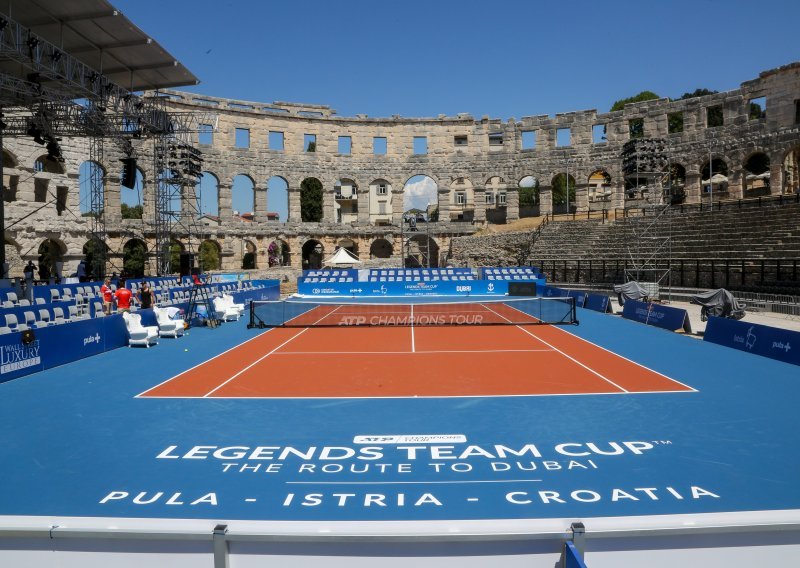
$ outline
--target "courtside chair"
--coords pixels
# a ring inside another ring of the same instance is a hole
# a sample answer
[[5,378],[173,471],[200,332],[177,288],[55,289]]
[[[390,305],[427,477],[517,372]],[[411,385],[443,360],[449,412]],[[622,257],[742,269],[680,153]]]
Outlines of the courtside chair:
[[28,328],[23,324],[19,324],[17,318],[15,314],[5,314],[5,320],[6,326],[10,328],[12,332],[13,331],[23,331]]
[[10,328],[6,326],[2,326],[1,328],[0,326],[0,335],[7,334],[11,333],[12,331]]
[[149,348],[151,344],[157,344],[159,334],[157,326],[142,326],[141,321],[141,316],[138,314],[133,314],[125,312],[123,316],[129,336],[129,346],[142,345]]
[[47,303],[45,299],[40,297],[36,297],[34,301],[36,305],[43,305]]
[[13,303],[13,304],[17,304],[18,300],[17,296],[15,292],[8,292],[7,295],[7,300]]
[[37,327],[37,321],[35,313],[31,311],[26,311],[22,314],[24,315],[25,325],[28,329],[32,329]]
[[72,294],[72,290],[68,288],[64,288],[62,296],[62,300],[67,301],[72,300],[73,296]]
[[52,289],[50,290],[51,302],[55,302],[60,300],[60,294],[58,290],[56,289]]
[[36,324],[37,328],[50,326],[55,324],[51,320],[49,310],[45,309],[38,310],[39,314],[39,318]]
[[59,307],[55,307],[53,310],[53,324],[56,325],[62,324],[67,322],[68,320],[65,319],[63,309]]
[[159,334],[162,337],[170,336],[171,337],[177,338],[183,335],[184,331],[184,320],[179,318],[175,319],[170,318],[170,313],[177,313],[177,308],[165,308],[153,307],[153,311],[157,321]]
[[18,304],[20,307],[24,307],[31,306],[31,302],[27,299],[24,298],[19,300]]

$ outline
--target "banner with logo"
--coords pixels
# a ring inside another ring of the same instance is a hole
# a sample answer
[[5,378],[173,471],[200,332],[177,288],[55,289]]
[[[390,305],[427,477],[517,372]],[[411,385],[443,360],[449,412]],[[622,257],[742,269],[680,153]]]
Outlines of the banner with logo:
[[34,329],[32,339],[27,343],[23,342],[23,333],[17,332],[0,336],[0,382],[6,381],[104,352],[127,344],[127,333],[122,315],[115,315],[101,318],[90,319],[53,326]]
[[[452,296],[507,296],[509,281],[503,281],[464,280],[466,281],[430,281],[408,282],[362,282],[342,283],[334,282],[324,283],[298,282],[298,293],[309,296],[369,296],[373,297],[388,296],[396,297],[401,296],[437,296],[441,295]],[[544,284],[544,281],[530,280],[534,282]]]
[[703,340],[709,342],[774,359],[796,365],[800,365],[800,332],[788,330],[737,320],[715,317],[709,317]]
[[603,313],[607,313],[612,311],[609,297],[602,294],[591,294],[587,294],[584,306],[587,309]]
[[677,331],[681,330],[687,333],[691,333],[691,324],[686,310],[655,303],[648,303],[632,300],[627,300],[624,305],[623,310],[623,318],[672,331]]

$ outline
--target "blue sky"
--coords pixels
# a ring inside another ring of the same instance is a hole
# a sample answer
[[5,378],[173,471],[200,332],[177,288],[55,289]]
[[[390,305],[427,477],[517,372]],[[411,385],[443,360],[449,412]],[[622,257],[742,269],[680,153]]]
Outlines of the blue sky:
[[767,70],[800,59],[797,23],[800,19],[800,2],[785,0],[742,1],[704,0],[659,2],[540,1],[406,0],[402,2],[306,0],[299,2],[180,0],[112,0],[113,4],[201,79],[201,84],[184,90],[216,96],[261,102],[288,101],[329,105],[343,116],[433,116],[463,112],[503,119],[590,109],[606,112],[615,101],[647,89],[673,99],[697,88],[727,91]]

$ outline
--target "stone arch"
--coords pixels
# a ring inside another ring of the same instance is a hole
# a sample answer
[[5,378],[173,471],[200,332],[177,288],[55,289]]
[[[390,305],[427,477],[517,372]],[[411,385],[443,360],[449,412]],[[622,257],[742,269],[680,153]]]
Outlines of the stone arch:
[[185,245],[179,240],[175,238],[171,238],[169,246],[170,264],[170,273],[178,273],[180,269],[180,263],[181,253],[186,252]]
[[521,218],[527,217],[540,216],[540,181],[535,175],[529,174],[519,179],[517,183],[519,196],[519,214]]
[[486,218],[487,222],[495,224],[505,224],[507,220],[507,208],[506,204],[507,186],[505,178],[498,175],[492,175],[484,181],[485,191],[485,196]]
[[242,269],[257,269],[257,247],[253,241],[246,239],[242,241],[242,248],[243,252],[242,257]]
[[369,222],[373,225],[387,225],[392,223],[393,213],[393,204],[392,185],[387,179],[379,178],[374,180],[369,184],[368,201]]
[[3,164],[4,168],[17,168],[19,163],[17,158],[15,154],[6,149],[2,149],[2,154]]
[[204,216],[218,219],[219,215],[219,177],[214,173],[207,171],[202,171],[198,187],[197,198],[199,202],[198,210],[201,216]]
[[307,177],[300,183],[300,196],[301,220],[304,222],[321,222],[324,216],[323,209],[323,187],[322,183],[318,178],[312,177]]
[[437,268],[439,265],[439,248],[438,244],[434,238],[424,234],[417,234],[407,239],[405,247],[404,256],[404,266],[408,268],[418,268],[423,267],[428,268]]
[[567,179],[565,172],[559,172],[551,179],[553,207],[553,214],[562,214],[571,212],[575,207],[575,179],[571,173]]
[[611,185],[612,179],[609,173],[604,168],[598,168],[589,175],[587,180],[588,186],[588,199],[590,202],[599,201],[610,201],[612,193],[612,187]]
[[267,250],[268,256],[268,264],[270,267],[277,266],[288,266],[291,264],[291,260],[289,244],[285,240],[279,239],[274,239],[269,245]]
[[339,240],[337,244],[337,248],[344,248],[355,255],[357,257],[359,256],[359,252],[358,243],[352,239],[348,238],[344,238]]
[[685,200],[686,192],[686,169],[681,163],[675,162],[670,162],[664,171],[665,175],[662,182],[666,195],[670,197],[671,203],[676,204],[681,203]]
[[147,265],[147,245],[143,240],[136,238],[131,238],[123,245],[123,265],[122,274],[128,278],[140,278],[144,276]]
[[770,160],[767,154],[762,151],[755,151],[748,156],[743,162],[744,175],[743,184],[744,197],[754,197],[770,194]]
[[358,221],[358,216],[359,206],[358,185],[355,179],[343,177],[334,181],[334,221],[339,224],[343,224],[352,223]]
[[[102,213],[105,205],[105,181],[106,171],[100,163],[90,160],[81,163],[79,167],[79,208],[81,215],[85,217],[96,215]],[[102,198],[99,203],[95,204],[92,203],[91,195],[93,186],[99,187]],[[93,210],[93,204],[96,210]]]
[[200,270],[203,272],[207,272],[213,270],[219,270],[221,266],[221,256],[222,250],[220,245],[216,240],[210,239],[206,239],[199,244],[198,251],[198,259]]
[[386,238],[377,238],[372,243],[370,247],[370,259],[375,258],[386,259],[391,257],[393,252],[392,244]]
[[122,218],[135,219],[141,219],[144,215],[143,206],[144,208],[144,184],[145,176],[144,171],[140,167],[135,168],[134,188],[123,187],[120,182],[120,202]]
[[710,163],[706,159],[701,168],[701,182],[704,193],[709,193],[713,187],[713,191],[728,192],[728,178],[729,172],[727,163],[723,158],[717,157],[713,157]]
[[47,154],[43,154],[34,161],[34,171],[38,173],[66,174],[65,168],[62,162],[51,158]]
[[43,241],[39,246],[37,250],[38,258],[38,278],[45,281],[52,278],[61,276],[63,264],[63,256],[67,251],[66,245],[58,239],[48,238]]
[[231,203],[234,216],[243,216],[246,214],[253,214],[255,209],[255,183],[252,177],[246,174],[238,174],[232,179],[231,199]]
[[426,174],[419,174],[408,178],[403,187],[403,200],[402,211],[404,216],[411,212],[418,214],[423,214],[431,220],[437,220],[438,216],[439,201],[438,194],[439,185],[434,178]]
[[289,182],[285,177],[278,175],[272,175],[267,182],[267,209],[266,213],[267,221],[274,221],[285,222],[288,220],[289,206]]
[[324,247],[321,242],[314,239],[309,239],[302,245],[302,269],[317,269],[322,268],[323,257],[324,253]]
[[475,192],[474,187],[469,178],[463,176],[461,177],[456,177],[450,185],[449,198],[450,216],[449,221],[458,221],[473,222],[475,214]]
[[793,194],[800,193],[800,144],[787,151],[783,159],[783,171],[784,175],[783,192]]
[[86,274],[91,280],[98,280],[105,276],[106,272],[106,264],[110,253],[110,249],[107,243],[91,237],[82,247],[82,253],[84,257]]

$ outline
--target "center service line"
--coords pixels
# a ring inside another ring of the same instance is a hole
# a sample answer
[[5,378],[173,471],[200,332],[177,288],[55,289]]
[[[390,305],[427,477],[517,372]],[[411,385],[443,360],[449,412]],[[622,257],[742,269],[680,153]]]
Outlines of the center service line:
[[511,480],[484,480],[450,481],[397,481],[363,482],[330,482],[332,481],[317,482],[287,481],[286,484],[328,485],[381,485],[404,484],[465,484],[488,483],[507,483],[530,482],[541,482],[541,479],[513,479]]

